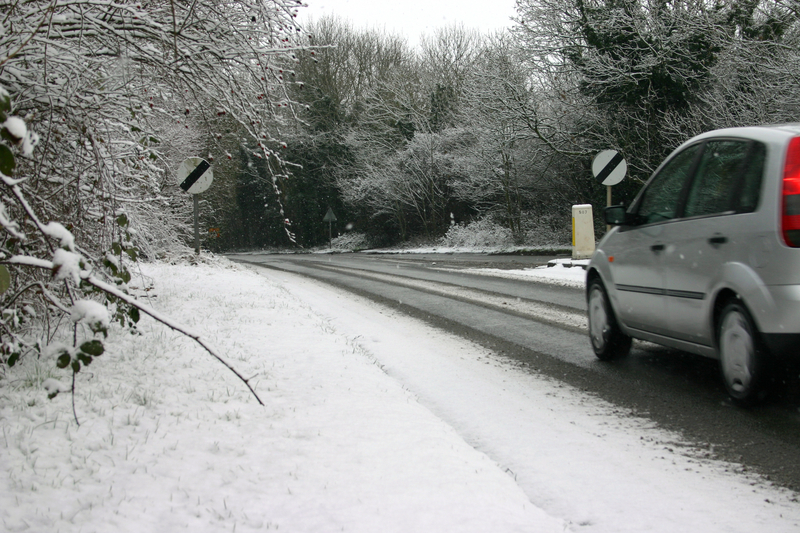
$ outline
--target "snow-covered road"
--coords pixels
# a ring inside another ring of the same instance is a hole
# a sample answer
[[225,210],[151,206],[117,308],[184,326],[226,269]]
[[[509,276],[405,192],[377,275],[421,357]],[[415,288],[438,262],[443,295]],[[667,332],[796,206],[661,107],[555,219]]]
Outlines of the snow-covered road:
[[6,531],[244,531],[519,532],[707,532],[798,531],[800,507],[793,494],[741,473],[736,466],[705,459],[701,449],[582,392],[528,372],[478,346],[351,295],[290,274],[242,268],[222,262],[214,266],[146,266],[155,283],[155,306],[199,331],[219,347],[245,375],[258,375],[256,388],[267,407],[260,407],[235,378],[190,342],[149,321],[143,324],[144,337],[116,334],[107,342],[108,351],[81,380],[76,401],[82,426],[75,426],[67,394],[48,402],[36,383],[37,366],[29,362],[0,383],[0,470],[0,523]]
[[372,354],[388,374],[417,396],[419,401],[443,421],[452,426],[466,442],[495,461],[500,469],[511,475],[534,504],[566,522],[573,531],[756,531],[764,529],[794,531],[800,523],[800,505],[786,500],[787,510],[776,504],[779,498],[751,479],[730,474],[735,466],[700,459],[701,452],[675,435],[649,427],[648,420],[637,419],[579,391],[529,373],[475,345],[420,324],[393,311],[382,310],[314,282],[271,271],[264,275],[281,280],[328,318],[340,333],[359,337],[359,343]]

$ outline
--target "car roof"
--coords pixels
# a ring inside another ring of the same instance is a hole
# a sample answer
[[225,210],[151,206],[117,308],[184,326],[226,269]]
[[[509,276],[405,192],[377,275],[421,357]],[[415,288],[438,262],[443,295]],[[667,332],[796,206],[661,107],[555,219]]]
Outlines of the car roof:
[[767,125],[759,126],[737,127],[714,130],[699,135],[692,138],[689,142],[693,142],[699,140],[711,137],[739,137],[751,139],[762,139],[764,140],[800,136],[800,123],[786,123],[788,124]]
[[749,139],[759,140],[765,142],[788,143],[788,139],[795,137],[800,136],[800,123],[787,123],[783,124],[756,126],[736,127],[713,130],[698,135],[689,139],[676,148],[668,157],[664,159],[651,175],[650,179],[676,154],[685,147],[703,140],[723,137]]

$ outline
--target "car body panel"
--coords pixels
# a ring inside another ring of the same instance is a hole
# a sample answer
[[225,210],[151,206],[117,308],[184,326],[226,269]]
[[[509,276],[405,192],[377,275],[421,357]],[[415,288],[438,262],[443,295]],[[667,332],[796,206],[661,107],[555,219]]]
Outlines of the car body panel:
[[715,267],[724,262],[726,253],[731,248],[725,244],[713,245],[708,240],[719,235],[721,239],[724,226],[723,217],[709,217],[702,220],[681,220],[670,223],[665,238],[668,244],[665,250],[663,263],[666,293],[666,304],[668,315],[668,334],[682,340],[709,346],[714,342],[708,326],[709,308],[712,304],[711,290],[719,278],[719,273]]
[[666,313],[666,302],[664,296],[664,278],[662,264],[663,253],[653,251],[651,247],[653,242],[658,242],[663,229],[661,225],[632,229],[626,233],[625,246],[612,248],[608,253],[614,257],[612,267],[616,274],[617,279],[626,281],[617,283],[615,287],[618,304],[617,311],[621,320],[632,327],[658,333],[667,333],[664,317]]

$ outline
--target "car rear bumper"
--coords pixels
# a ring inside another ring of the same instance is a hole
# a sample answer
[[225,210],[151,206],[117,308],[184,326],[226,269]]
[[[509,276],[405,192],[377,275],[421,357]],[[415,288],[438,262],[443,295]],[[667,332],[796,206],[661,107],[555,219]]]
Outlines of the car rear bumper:
[[771,354],[778,359],[800,362],[800,285],[773,285],[767,287],[772,300],[773,306],[763,306],[770,310],[761,309],[757,306],[750,311],[757,315],[757,320],[763,340]]
[[771,305],[754,305],[750,310],[757,318],[759,329],[765,334],[800,334],[800,285],[772,285],[767,287],[771,300]]

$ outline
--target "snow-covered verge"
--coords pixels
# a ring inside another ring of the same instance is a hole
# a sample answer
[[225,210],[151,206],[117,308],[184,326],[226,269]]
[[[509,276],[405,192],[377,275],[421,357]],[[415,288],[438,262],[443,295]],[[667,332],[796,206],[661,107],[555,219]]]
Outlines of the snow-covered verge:
[[545,265],[522,269],[501,269],[483,268],[469,269],[469,273],[498,277],[533,280],[570,287],[581,288],[585,286],[586,270],[589,260],[558,259],[550,261]]
[[142,319],[142,336],[115,333],[106,344],[107,352],[78,377],[76,404],[80,427],[73,422],[69,395],[63,394],[49,402],[37,382],[50,370],[30,361],[16,368],[0,385],[0,471],[0,529],[7,531],[277,531],[562,531],[561,523],[535,507],[511,478],[415,400],[414,395],[386,375],[354,337],[337,332],[330,322],[291,292],[291,288],[235,267],[183,266],[147,266],[147,273],[155,279],[154,305],[210,339],[245,376],[255,376],[255,387],[267,406],[261,408],[241,383],[193,343],[146,318]]
[[261,408],[240,381],[194,343],[143,317],[140,336],[112,332],[105,353],[79,375],[76,407],[81,426],[74,424],[68,393],[49,401],[38,383],[51,376],[47,369],[28,360],[0,381],[0,531],[210,531],[553,532],[795,531],[800,523],[800,508],[793,494],[736,473],[737,467],[679,453],[687,443],[575,390],[527,373],[481,348],[370,303],[299,277],[265,270],[255,272],[222,262],[216,266],[143,266],[154,282],[152,305],[206,336],[253,384],[266,406]]

